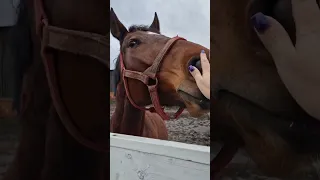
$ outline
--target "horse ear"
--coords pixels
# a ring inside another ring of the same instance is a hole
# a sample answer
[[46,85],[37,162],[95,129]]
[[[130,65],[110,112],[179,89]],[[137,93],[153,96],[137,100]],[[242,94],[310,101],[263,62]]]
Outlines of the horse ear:
[[160,25],[158,17],[156,11],[155,13],[154,20],[153,21],[149,28],[151,29],[155,29],[159,31],[160,33]]
[[111,33],[114,37],[120,41],[122,41],[125,36],[128,32],[125,26],[120,22],[115,13],[113,10],[113,8],[111,8],[110,13],[110,25]]

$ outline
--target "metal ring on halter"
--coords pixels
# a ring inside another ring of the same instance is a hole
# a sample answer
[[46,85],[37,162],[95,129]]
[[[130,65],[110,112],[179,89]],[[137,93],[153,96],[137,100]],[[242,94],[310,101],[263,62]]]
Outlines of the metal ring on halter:
[[148,76],[149,77],[148,82],[146,85],[150,87],[153,86],[158,86],[158,78],[157,77],[155,78]]

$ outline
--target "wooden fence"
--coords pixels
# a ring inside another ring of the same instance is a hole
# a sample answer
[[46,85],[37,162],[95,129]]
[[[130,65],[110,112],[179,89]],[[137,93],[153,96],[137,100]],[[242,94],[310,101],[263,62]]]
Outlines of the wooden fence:
[[110,133],[110,180],[145,180],[149,179],[156,180],[210,180],[210,147],[162,140],[131,136],[120,134]]

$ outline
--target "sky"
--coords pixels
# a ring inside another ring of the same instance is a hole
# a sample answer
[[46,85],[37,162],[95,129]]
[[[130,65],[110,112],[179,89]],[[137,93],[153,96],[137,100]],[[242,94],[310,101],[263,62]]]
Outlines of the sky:
[[[110,0],[110,6],[114,11],[119,19],[127,28],[133,24],[140,25],[150,25],[152,22],[154,17],[154,13],[157,12],[160,24],[160,30],[162,34],[171,37],[178,35],[187,39],[188,40],[204,46],[210,49],[210,0]],[[115,65],[115,59],[119,53],[119,41],[113,37],[110,32],[110,69],[114,69]]]

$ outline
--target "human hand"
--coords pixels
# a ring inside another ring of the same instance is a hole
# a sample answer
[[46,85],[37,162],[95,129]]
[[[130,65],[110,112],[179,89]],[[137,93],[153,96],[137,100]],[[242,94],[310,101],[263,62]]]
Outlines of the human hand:
[[260,39],[273,58],[279,74],[283,82],[293,97],[302,108],[310,115],[320,120],[320,72],[319,74],[320,65],[320,10],[315,0],[291,0],[293,16],[296,27],[296,45],[292,44],[288,34],[281,25],[281,24],[271,17],[258,13],[251,18],[252,21],[255,27],[255,30]]
[[198,87],[204,96],[208,99],[210,99],[210,64],[204,51],[203,49],[200,54],[200,58],[202,70],[202,76],[199,70],[195,67],[191,65],[189,66],[189,70],[191,74],[194,78]]

